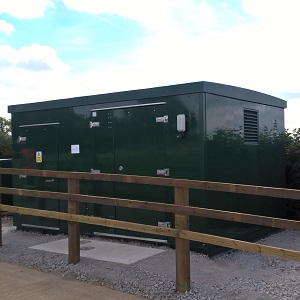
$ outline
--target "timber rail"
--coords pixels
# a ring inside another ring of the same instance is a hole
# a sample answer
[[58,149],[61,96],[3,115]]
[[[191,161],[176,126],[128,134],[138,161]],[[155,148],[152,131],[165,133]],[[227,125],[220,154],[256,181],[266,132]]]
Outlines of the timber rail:
[[[66,179],[68,183],[68,193],[0,187],[0,213],[5,211],[13,213],[58,219],[68,221],[68,257],[69,263],[77,264],[80,260],[80,238],[79,223],[97,225],[175,238],[176,258],[176,289],[180,292],[184,292],[190,289],[190,241],[194,241],[271,256],[279,258],[300,261],[300,252],[296,251],[263,245],[217,236],[195,232],[189,230],[189,215],[259,225],[283,229],[300,230],[300,221],[296,221],[220,210],[189,206],[189,190],[194,189],[263,196],[286,199],[300,200],[300,190],[256,186],[226,183],[167,178],[98,173],[70,172],[43,170],[4,168],[0,168],[0,174],[21,175]],[[80,194],[79,186],[80,180],[91,180],[106,181],[163,186],[174,188],[174,204],[170,204],[126,199],[86,195]],[[168,228],[89,216],[79,214],[79,202],[92,203],[173,213],[175,217],[175,228]],[[28,208],[1,204],[1,194],[16,195],[52,199],[64,200],[68,202],[68,213]],[[2,230],[0,217],[0,247],[2,244]]]

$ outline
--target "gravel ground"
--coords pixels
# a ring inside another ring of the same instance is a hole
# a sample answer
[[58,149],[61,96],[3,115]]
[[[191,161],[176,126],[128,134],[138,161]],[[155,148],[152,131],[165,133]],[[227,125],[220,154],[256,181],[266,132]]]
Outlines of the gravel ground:
[[[65,238],[65,235],[47,235],[38,233],[18,231],[13,227],[11,218],[4,217],[3,222],[3,245],[0,249],[0,261],[3,261],[43,271],[56,273],[63,277],[72,278],[91,283],[110,287],[117,290],[141,296],[150,299],[204,299],[257,300],[278,299],[285,300],[300,299],[300,263],[238,251],[233,252],[211,259],[201,254],[191,252],[191,291],[180,295],[175,290],[175,251],[165,246],[160,247],[168,251],[130,265],[126,265],[101,261],[81,257],[81,262],[76,265],[68,264],[68,260],[66,255],[28,249],[32,246]],[[300,232],[292,231],[283,231],[259,241],[263,244],[296,250],[300,251]],[[88,239],[103,240],[109,240],[97,237]],[[130,244],[141,245],[137,242],[126,242]],[[142,244],[151,247],[159,247],[147,244]]]

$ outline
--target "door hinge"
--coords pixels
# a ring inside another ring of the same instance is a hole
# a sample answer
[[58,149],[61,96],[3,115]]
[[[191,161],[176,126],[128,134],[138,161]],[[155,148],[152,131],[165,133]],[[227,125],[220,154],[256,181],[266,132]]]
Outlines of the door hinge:
[[90,128],[100,127],[100,122],[90,122],[89,124]]
[[46,179],[45,182],[48,183],[54,183],[55,179]]
[[165,168],[167,169],[157,169],[157,175],[159,176],[163,176],[168,177],[170,172],[169,173],[169,168]]
[[161,222],[159,221],[157,226],[159,227],[170,228],[171,228],[171,222]]
[[26,137],[18,136],[17,141],[18,144],[22,142],[26,142]]
[[162,117],[156,117],[156,123],[168,123],[168,115],[166,115]]

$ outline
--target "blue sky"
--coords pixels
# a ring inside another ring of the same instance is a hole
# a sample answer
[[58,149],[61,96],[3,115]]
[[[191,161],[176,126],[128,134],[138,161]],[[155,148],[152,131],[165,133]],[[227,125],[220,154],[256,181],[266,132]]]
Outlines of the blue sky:
[[277,96],[289,101],[286,113],[286,128],[300,127],[300,118],[296,115],[300,105],[300,46],[298,40],[300,24],[299,16],[300,4],[298,0],[139,0],[0,0],[0,115],[7,116],[7,105],[93,94],[158,86],[204,80],[233,85],[256,90]]

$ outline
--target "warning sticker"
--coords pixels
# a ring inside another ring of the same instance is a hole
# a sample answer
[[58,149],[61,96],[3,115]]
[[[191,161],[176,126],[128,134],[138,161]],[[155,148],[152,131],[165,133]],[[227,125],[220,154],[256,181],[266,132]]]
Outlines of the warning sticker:
[[36,151],[36,163],[42,163],[42,151]]

